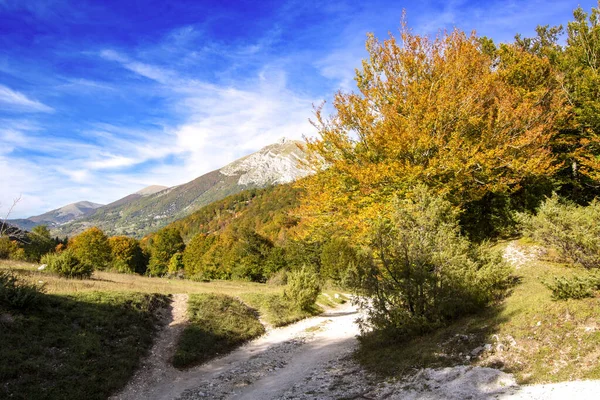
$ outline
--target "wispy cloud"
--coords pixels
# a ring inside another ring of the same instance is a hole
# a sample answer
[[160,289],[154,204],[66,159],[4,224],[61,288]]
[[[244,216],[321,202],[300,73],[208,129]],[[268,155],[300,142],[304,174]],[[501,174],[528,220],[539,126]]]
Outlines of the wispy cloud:
[[[364,42],[367,31],[383,39],[399,28],[402,8],[406,6],[409,25],[418,33],[435,34],[440,29],[458,27],[468,31],[473,29],[498,41],[509,41],[517,31],[530,36],[537,24],[565,23],[575,5],[571,0],[554,0],[551,7],[543,0],[494,0],[486,2],[428,0],[398,3],[381,0],[363,3],[346,0],[334,0],[326,4],[313,0],[287,0],[279,3],[257,2],[250,9],[235,3],[181,1],[142,7],[136,3],[113,0],[34,0],[30,1],[0,0],[0,17],[4,23],[0,43],[0,204],[7,205],[21,192],[23,199],[16,211],[18,216],[29,216],[84,199],[106,204],[150,184],[178,185],[284,137],[296,138],[317,133],[307,120],[313,116],[312,105],[332,98],[335,90],[353,91],[355,70],[366,55]],[[584,9],[596,5],[598,0],[582,0]]]
[[12,90],[5,86],[0,84],[0,102],[3,106],[16,111],[27,112],[42,112],[49,113],[54,111],[54,109],[38,101],[31,99],[22,93]]

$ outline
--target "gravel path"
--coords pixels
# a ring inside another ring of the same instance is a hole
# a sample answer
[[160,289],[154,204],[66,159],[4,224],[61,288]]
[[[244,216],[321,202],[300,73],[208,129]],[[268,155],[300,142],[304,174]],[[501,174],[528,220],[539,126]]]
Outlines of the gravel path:
[[[318,399],[322,400],[345,399],[396,399],[400,400],[423,399],[435,400],[450,399],[499,399],[503,400],[576,398],[580,400],[599,398],[600,381],[567,382],[547,385],[518,386],[512,375],[496,369],[466,366],[438,369],[425,369],[404,380],[382,382],[362,369],[351,357],[357,345],[358,328],[354,321],[358,316],[357,309],[348,303],[318,317],[310,318],[284,328],[270,329],[268,333],[225,356],[189,370],[179,371],[170,366],[175,343],[186,322],[187,295],[175,295],[169,315],[171,321],[159,335],[155,346],[130,384],[112,399],[142,400],[163,399],[173,400],[221,399],[297,400]],[[509,261],[518,265],[537,255],[524,251],[514,242],[505,254]]]
[[187,322],[187,310],[188,294],[174,294],[171,304],[166,313],[161,317],[166,324],[158,334],[156,341],[151,350],[149,355],[142,362],[141,366],[127,386],[119,393],[111,397],[112,400],[124,400],[145,399],[150,398],[153,387],[158,383],[165,382],[169,382],[180,373],[171,364],[171,360],[174,353],[177,341]]

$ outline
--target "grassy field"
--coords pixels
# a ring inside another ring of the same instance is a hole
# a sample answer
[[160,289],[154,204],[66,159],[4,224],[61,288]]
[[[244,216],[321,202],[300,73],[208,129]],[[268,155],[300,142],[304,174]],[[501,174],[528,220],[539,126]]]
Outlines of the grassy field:
[[39,305],[23,310],[16,310],[0,306],[0,398],[23,399],[105,399],[114,391],[122,387],[132,375],[140,359],[150,348],[157,325],[156,310],[168,302],[167,296],[150,294],[94,292],[69,295],[46,294]]
[[[322,308],[316,307],[309,312],[295,310],[283,296],[283,287],[237,281],[196,282],[187,280],[143,277],[138,275],[96,271],[90,279],[65,279],[48,272],[37,270],[38,265],[24,262],[0,260],[0,271],[12,270],[22,281],[43,285],[45,293],[39,307],[21,310],[0,306],[0,398],[45,399],[79,398],[102,399],[123,387],[134,372],[140,360],[149,349],[158,326],[157,310],[169,302],[169,294],[190,293],[188,314],[191,324],[184,330],[173,361],[175,366],[182,368],[192,366],[229,351],[246,341],[263,334],[265,330],[258,317],[274,326],[282,326],[321,312]],[[321,296],[318,301],[328,308],[345,300],[341,297],[336,299],[332,290]]]
[[95,271],[91,279],[75,279],[67,280],[46,272],[36,270],[39,265],[24,262],[0,260],[0,269],[11,269],[19,273],[23,278],[33,282],[44,282],[47,293],[58,294],[68,294],[97,291],[113,291],[169,294],[182,293],[220,293],[232,296],[237,296],[247,293],[257,292],[266,293],[279,293],[283,291],[281,287],[249,282],[237,281],[226,281],[196,282],[189,280],[145,277],[133,274],[126,274],[111,272]]
[[[383,376],[401,376],[424,367],[440,367],[467,364],[495,367],[515,374],[520,383],[536,383],[555,382],[578,379],[600,379],[600,301],[598,297],[578,300],[558,301],[551,300],[551,292],[541,283],[550,277],[575,274],[577,270],[548,260],[527,262],[515,270],[517,282],[511,293],[501,304],[478,315],[461,319],[450,326],[437,332],[414,339],[393,344],[386,344],[371,337],[364,338],[356,358],[369,369]],[[474,356],[472,350],[490,343],[491,349]],[[521,243],[525,248],[532,244]]]
[[174,367],[183,368],[199,364],[217,356],[228,352],[247,341],[262,335],[266,331],[258,318],[257,312],[236,299],[222,294],[192,294],[188,302],[188,308],[189,324],[184,330],[179,340],[173,362]]

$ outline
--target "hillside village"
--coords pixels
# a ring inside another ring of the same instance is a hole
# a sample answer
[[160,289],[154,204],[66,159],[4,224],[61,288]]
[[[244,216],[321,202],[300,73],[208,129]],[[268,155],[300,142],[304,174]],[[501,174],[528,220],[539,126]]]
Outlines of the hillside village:
[[2,218],[0,230],[0,399],[530,399],[595,398],[600,390],[600,184],[600,3],[590,10],[576,8],[565,27],[538,26],[535,37],[516,36],[512,42],[500,42],[455,28],[430,35],[415,33],[403,16],[399,33],[382,40],[371,34],[366,37],[367,56],[355,72],[353,89],[337,92],[331,105],[315,105],[312,123],[317,133],[302,140],[282,139],[188,182],[172,187],[154,184],[104,205],[84,199],[29,218]]

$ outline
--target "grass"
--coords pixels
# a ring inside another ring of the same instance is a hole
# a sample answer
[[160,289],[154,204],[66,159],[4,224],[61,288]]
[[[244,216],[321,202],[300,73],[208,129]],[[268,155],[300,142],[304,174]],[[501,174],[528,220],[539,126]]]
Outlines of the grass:
[[188,303],[189,324],[184,330],[179,340],[173,361],[173,365],[178,368],[188,367],[202,363],[214,357],[228,352],[245,342],[261,335],[266,331],[259,321],[256,311],[250,308],[235,298],[220,294],[195,294],[190,296]]
[[[21,314],[15,311],[0,311],[0,365],[0,399],[3,393],[21,398],[105,398],[125,385],[142,357],[151,345],[157,321],[153,313],[156,304],[166,301],[168,294],[190,293],[188,308],[191,323],[185,328],[172,363],[179,369],[199,364],[231,350],[246,341],[263,334],[265,330],[258,317],[259,313],[269,325],[282,326],[322,312],[318,305],[309,311],[296,310],[283,296],[283,287],[240,281],[214,281],[206,283],[187,280],[143,277],[139,275],[97,271],[88,279],[66,279],[45,271],[37,271],[38,265],[24,262],[0,260],[0,271],[11,270],[26,282],[45,286],[44,305],[38,310]],[[319,303],[329,307],[345,301],[344,297],[335,298],[334,291],[319,297]]]
[[267,294],[269,293],[247,293],[240,296],[243,301],[250,306],[259,310],[264,321],[271,326],[278,327],[284,326],[301,320],[311,316],[317,315],[323,312],[323,309],[316,305],[312,309],[307,311],[298,309],[281,294],[277,293]]
[[323,290],[319,295],[317,299],[317,304],[326,307],[330,308],[334,308],[342,304],[345,304],[350,299],[346,295],[342,294],[335,290]]
[[124,386],[135,370],[140,359],[150,348],[157,323],[154,310],[166,304],[168,298],[163,295],[124,293],[78,293],[71,295],[45,295],[39,306],[19,311],[0,308],[0,398],[23,399],[106,399],[110,394]]
[[238,296],[245,293],[257,292],[266,293],[277,293],[282,292],[282,288],[257,283],[240,281],[227,281],[195,282],[190,280],[143,277],[135,274],[126,274],[114,272],[95,271],[91,279],[65,279],[51,273],[37,270],[38,264],[6,260],[0,260],[0,269],[11,269],[17,272],[26,280],[37,283],[44,282],[47,293],[62,294],[67,294],[98,291],[113,291],[169,294],[182,293],[221,293],[233,296]]
[[[383,376],[401,376],[426,367],[441,367],[465,364],[495,367],[514,373],[519,383],[545,383],[581,379],[600,379],[600,365],[597,361],[600,356],[600,297],[563,301],[552,301],[551,292],[541,282],[552,276],[578,273],[576,269],[548,261],[532,261],[515,270],[518,280],[510,295],[499,305],[476,315],[464,318],[439,331],[410,340],[397,339],[395,344],[373,335],[364,337],[356,357],[366,368]],[[491,344],[493,349],[476,356],[470,354],[474,349],[485,344]],[[526,247],[532,245],[520,241],[520,246]]]

